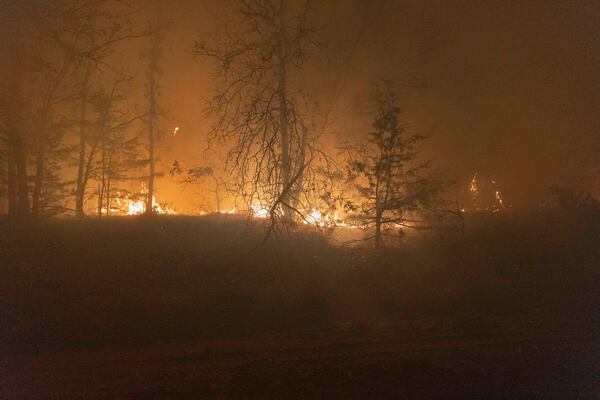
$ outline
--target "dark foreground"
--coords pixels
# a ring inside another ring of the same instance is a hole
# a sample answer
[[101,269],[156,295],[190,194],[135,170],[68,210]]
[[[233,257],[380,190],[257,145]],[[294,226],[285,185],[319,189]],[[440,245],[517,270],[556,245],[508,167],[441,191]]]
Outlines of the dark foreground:
[[9,357],[0,363],[2,374],[2,399],[191,399],[236,398],[449,398],[597,399],[600,392],[598,373],[600,369],[600,342],[589,338],[562,338],[549,336],[489,338],[438,337],[424,338],[404,338],[393,335],[374,335],[366,337],[308,338],[273,337],[250,340],[200,342],[183,346],[157,346],[132,350],[85,351],[49,354],[33,357]]
[[303,232],[280,242],[272,241],[257,249],[263,228],[220,217],[194,218],[124,219],[104,221],[53,220],[42,222],[0,221],[0,399],[188,399],[233,398],[421,398],[598,399],[600,395],[600,230],[598,213],[574,214],[555,213],[496,216],[469,220],[465,237],[458,237],[454,231],[434,235],[396,249],[375,253],[363,248],[335,248],[314,233]]
[[191,399],[248,398],[311,398],[338,399],[394,398],[425,399],[431,398],[552,399],[597,399],[600,394],[600,341],[589,338],[540,336],[530,337],[403,337],[396,334],[379,333],[352,337],[295,338],[274,336],[261,339],[203,341],[183,346],[153,346],[142,349],[68,352],[49,354],[33,357],[10,357],[0,362],[3,384],[1,394],[4,399]]

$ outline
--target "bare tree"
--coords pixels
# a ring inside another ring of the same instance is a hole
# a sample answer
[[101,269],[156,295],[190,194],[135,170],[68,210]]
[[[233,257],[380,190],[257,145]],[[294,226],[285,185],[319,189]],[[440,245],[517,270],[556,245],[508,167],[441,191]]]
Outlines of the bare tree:
[[248,207],[257,202],[263,207],[273,211],[272,216],[281,212],[286,221],[291,221],[293,208],[292,197],[294,191],[291,179],[307,166],[300,159],[312,159],[306,152],[308,145],[306,132],[300,126],[302,115],[299,88],[293,85],[294,73],[302,67],[307,57],[307,47],[317,45],[312,37],[314,32],[307,24],[308,2],[290,2],[286,0],[241,0],[238,12],[225,24],[224,29],[215,39],[196,42],[193,48],[194,55],[207,58],[215,62],[215,73],[218,83],[217,94],[208,102],[208,111],[214,118],[211,138],[231,145],[226,162],[238,173],[237,191],[242,195]]

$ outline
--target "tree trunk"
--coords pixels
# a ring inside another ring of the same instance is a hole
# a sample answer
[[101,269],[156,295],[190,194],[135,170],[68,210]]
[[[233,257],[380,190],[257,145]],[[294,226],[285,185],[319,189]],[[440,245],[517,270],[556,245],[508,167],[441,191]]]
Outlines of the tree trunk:
[[44,180],[45,158],[45,137],[42,136],[38,139],[42,142],[38,144],[36,154],[36,170],[33,193],[32,196],[32,212],[33,216],[39,217],[42,213],[41,206],[41,198],[42,188]]
[[152,39],[150,53],[150,57],[148,69],[148,99],[149,103],[148,130],[148,142],[149,172],[147,184],[147,193],[145,211],[146,216],[154,214],[154,206],[153,202],[154,194],[155,172],[155,148],[156,134],[155,119],[157,112],[157,100],[156,96],[157,88],[158,60],[160,52],[160,25],[161,11],[159,7],[157,11],[155,31],[152,35]]
[[148,125],[149,133],[149,170],[148,183],[146,203],[146,208],[145,210],[146,214],[150,215],[154,213],[154,207],[153,200],[155,173],[155,138],[153,130],[153,123],[151,122],[153,118],[151,117],[149,120],[149,127]]
[[10,146],[14,158],[16,173],[16,181],[18,198],[16,215],[21,216],[28,216],[30,212],[29,196],[28,189],[27,180],[26,163],[27,165],[24,145],[18,133],[13,132],[10,139]]
[[110,216],[111,204],[111,180],[109,176],[107,180],[106,191],[106,215],[107,217]]
[[7,176],[8,186],[8,209],[9,215],[14,216],[18,215],[18,184],[14,151],[12,147],[12,143],[9,139],[8,160]]
[[279,63],[278,78],[279,125],[281,140],[281,163],[281,172],[282,190],[288,189],[281,197],[281,201],[283,204],[282,210],[286,221],[291,221],[290,196],[289,187],[291,176],[290,139],[288,123],[287,106],[287,68],[286,29],[285,25],[286,1],[281,1],[280,18],[280,26],[278,56]]
[[104,203],[104,194],[106,183],[107,172],[106,152],[107,154],[106,147],[106,139],[104,138],[102,139],[101,154],[101,179],[99,184],[98,193],[98,208],[97,212],[100,219],[102,216],[102,207]]
[[221,206],[220,190],[219,183],[217,179],[214,179],[215,183],[215,188],[216,206],[216,210],[219,214],[221,211]]
[[294,208],[298,209],[300,203],[299,199],[301,195],[304,191],[304,176],[306,157],[306,148],[308,144],[308,136],[309,132],[307,128],[304,123],[301,123],[302,131],[302,135],[300,141],[300,150],[297,161],[295,164],[300,172],[300,175],[298,176],[294,185],[295,187],[293,191],[292,190],[293,195],[291,199]]
[[47,127],[51,112],[51,105],[57,91],[62,83],[68,72],[71,60],[71,55],[67,52],[58,76],[54,82],[50,87],[45,99],[44,105],[41,113],[42,117],[41,122],[38,128],[39,137],[37,138],[36,159],[36,172],[32,200],[32,214],[35,216],[40,216],[42,212],[41,196],[45,178],[45,160],[49,133]]
[[113,173],[112,166],[112,157],[109,151],[108,160],[108,169],[106,185],[106,216],[110,216],[111,204],[111,174]]
[[84,180],[86,147],[86,124],[88,86],[92,71],[92,64],[90,60],[88,62],[83,83],[80,113],[79,118],[80,125],[79,146],[79,155],[78,172],[76,186],[76,217],[84,217],[84,210],[83,210],[85,194],[85,184]]
[[100,219],[102,216],[102,211],[104,199],[104,180],[102,180],[99,184],[98,193],[98,197],[97,214]]
[[9,169],[13,170],[9,174],[9,186],[13,188],[9,190],[9,199],[11,199],[12,206],[8,213],[17,216],[26,216],[30,214],[30,209],[27,176],[27,161],[25,145],[21,136],[22,132],[17,128],[22,126],[18,119],[21,112],[19,105],[23,100],[22,90],[23,80],[23,65],[19,63],[20,55],[23,49],[18,25],[13,39],[10,43],[9,56],[11,78],[9,83],[8,93],[11,93],[12,101],[9,106],[8,112],[7,125],[9,156]]
[[376,211],[375,228],[375,248],[377,249],[381,248],[382,244],[382,235],[381,231],[382,223],[382,213],[379,209]]
[[88,155],[87,160],[84,164],[84,170],[82,184],[83,191],[84,195],[87,187],[87,184],[89,181],[91,177],[92,169],[92,164],[96,153],[98,148],[98,144],[94,142],[94,144],[91,148]]

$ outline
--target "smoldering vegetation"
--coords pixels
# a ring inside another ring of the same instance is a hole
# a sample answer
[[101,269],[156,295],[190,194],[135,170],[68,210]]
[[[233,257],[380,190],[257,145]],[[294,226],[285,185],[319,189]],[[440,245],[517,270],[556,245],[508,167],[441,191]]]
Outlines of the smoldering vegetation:
[[403,246],[374,251],[367,245],[339,246],[329,243],[325,234],[311,227],[257,246],[264,236],[264,222],[249,223],[243,218],[219,214],[197,217],[114,218],[101,220],[53,219],[16,224],[7,219],[0,226],[0,322],[1,353],[24,354],[52,350],[138,346],[153,343],[183,343],[206,338],[238,338],[285,332],[311,336],[341,331],[357,335],[387,326],[407,332],[417,326],[433,335],[467,336],[554,335],[569,337],[598,337],[600,293],[600,214],[596,209],[487,214],[467,214],[464,238],[455,231],[434,231],[413,236]]

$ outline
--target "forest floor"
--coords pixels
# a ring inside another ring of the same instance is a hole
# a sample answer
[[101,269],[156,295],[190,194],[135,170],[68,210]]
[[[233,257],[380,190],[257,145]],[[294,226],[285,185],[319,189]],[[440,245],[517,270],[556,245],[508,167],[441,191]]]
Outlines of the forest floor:
[[320,233],[306,231],[256,249],[265,227],[228,217],[86,220],[0,221],[0,399],[77,399],[372,398],[510,398],[599,399],[600,393],[600,219],[598,214],[537,213],[469,218],[465,237],[438,235],[376,253],[365,247],[339,248],[331,245]]

